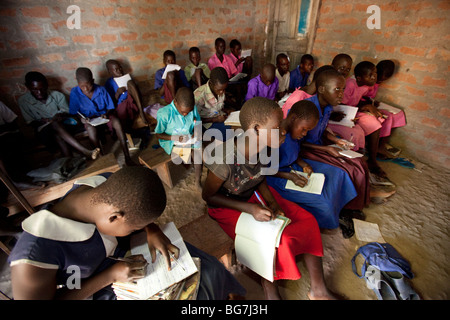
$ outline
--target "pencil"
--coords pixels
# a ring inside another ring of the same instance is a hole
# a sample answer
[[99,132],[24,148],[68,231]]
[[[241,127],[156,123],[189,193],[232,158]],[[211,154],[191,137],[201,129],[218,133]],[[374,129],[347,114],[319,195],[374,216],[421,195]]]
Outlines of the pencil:
[[255,190],[254,192],[257,198],[264,208],[268,208],[267,207],[264,203],[259,195]]
[[177,258],[176,260],[175,254],[170,251],[168,251],[170,256],[176,264],[180,266],[185,272],[186,270],[178,260]]

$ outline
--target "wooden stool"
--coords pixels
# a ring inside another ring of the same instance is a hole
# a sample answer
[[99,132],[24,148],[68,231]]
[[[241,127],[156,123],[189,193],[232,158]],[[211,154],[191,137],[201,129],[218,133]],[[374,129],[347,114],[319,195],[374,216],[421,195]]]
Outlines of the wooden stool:
[[155,171],[163,182],[170,188],[173,188],[173,184],[169,169],[169,163],[171,160],[171,156],[167,154],[163,148],[154,149],[149,147],[143,150],[139,156],[139,162],[142,164]]
[[180,233],[185,241],[188,242],[201,250],[217,258],[228,270],[232,265],[232,251],[234,248],[234,242],[222,229],[216,221],[206,214],[190,222],[179,229]]

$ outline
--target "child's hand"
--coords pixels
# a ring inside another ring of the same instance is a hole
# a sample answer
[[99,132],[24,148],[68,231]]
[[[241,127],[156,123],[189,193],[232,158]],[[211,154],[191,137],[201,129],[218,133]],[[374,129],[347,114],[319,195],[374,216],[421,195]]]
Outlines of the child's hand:
[[335,147],[329,146],[326,147],[326,152],[332,156],[335,157],[341,157],[340,153],[338,152],[341,150]]
[[302,168],[304,173],[305,173],[308,175],[308,179],[310,177],[313,172],[314,174],[314,172],[311,166],[309,165],[307,165]]
[[113,281],[111,282],[130,282],[137,279],[143,278],[145,275],[145,268],[148,263],[142,255],[136,255],[134,256],[126,257],[134,261],[132,262],[119,261],[109,268]]
[[227,115],[220,115],[214,118],[215,120],[215,122],[222,123],[227,119]]
[[269,207],[272,211],[273,212],[272,216],[274,220],[278,215],[285,216],[285,214],[281,207],[279,205],[275,200]]
[[381,112],[373,105],[369,104],[367,104],[361,108],[362,111],[366,111],[371,113],[372,114],[376,117],[381,117],[383,116]]
[[273,219],[273,212],[269,209],[267,207],[263,207],[262,205],[254,203],[252,207],[252,212],[250,212],[253,216],[255,220],[260,221],[269,221]]
[[300,175],[296,175],[295,173],[291,173],[291,180],[298,186],[302,188],[308,183],[308,179]]
[[343,148],[343,149],[348,150],[354,147],[355,146],[354,143],[351,142],[344,139],[340,139],[338,140],[337,140],[336,144]]

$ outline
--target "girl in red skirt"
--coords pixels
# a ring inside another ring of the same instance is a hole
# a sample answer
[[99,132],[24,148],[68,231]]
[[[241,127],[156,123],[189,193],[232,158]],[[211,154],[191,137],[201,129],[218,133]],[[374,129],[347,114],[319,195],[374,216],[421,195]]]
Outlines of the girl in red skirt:
[[[296,255],[304,254],[305,262],[311,278],[311,287],[308,295],[310,299],[335,299],[325,284],[322,263],[323,249],[319,228],[314,216],[294,203],[284,199],[273,189],[267,185],[264,173],[264,167],[261,163],[261,152],[271,147],[277,148],[284,140],[286,134],[279,129],[283,117],[282,112],[276,102],[260,97],[255,97],[244,104],[240,112],[240,121],[242,129],[247,133],[225,143],[216,142],[213,149],[206,148],[204,162],[208,172],[202,195],[208,206],[208,212],[231,238],[235,238],[235,228],[241,212],[251,213],[257,221],[269,221],[279,215],[283,215],[291,219],[291,223],[284,229],[279,246],[277,250],[275,267],[276,275],[275,280],[285,279],[294,280],[301,278],[296,262]],[[261,282],[264,290],[266,299],[281,299],[276,282],[270,282],[262,277]],[[255,195],[255,190],[262,196],[265,206],[261,205]],[[280,134],[274,138],[273,130],[279,130]],[[213,150],[210,155],[206,154],[207,149]],[[256,147],[249,142],[256,142]]]

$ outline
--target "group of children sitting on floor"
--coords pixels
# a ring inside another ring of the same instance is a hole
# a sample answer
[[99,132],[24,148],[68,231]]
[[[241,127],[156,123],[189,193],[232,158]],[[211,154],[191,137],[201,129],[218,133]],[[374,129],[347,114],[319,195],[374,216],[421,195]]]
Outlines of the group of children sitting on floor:
[[[275,65],[266,63],[257,77],[232,83],[228,80],[241,71],[251,76],[252,59],[240,58],[241,43],[233,40],[230,46],[231,56],[225,55],[225,41],[220,37],[215,41],[216,53],[206,64],[201,63],[200,51],[194,47],[189,50],[190,64],[184,69],[171,71],[163,78],[166,66],[156,72],[155,87],[168,104],[157,112],[156,134],[162,148],[170,155],[176,142],[185,142],[192,137],[197,122],[202,124],[203,131],[213,128],[224,134],[214,141],[215,151],[225,148],[219,154],[223,161],[203,161],[208,170],[205,182],[201,186],[202,164],[195,163],[196,184],[202,189],[202,197],[208,205],[208,212],[231,238],[235,238],[235,228],[241,212],[247,212],[259,221],[268,221],[282,214],[292,221],[283,231],[275,262],[275,282],[260,278],[266,299],[280,299],[276,280],[295,280],[301,277],[295,258],[302,253],[311,281],[309,299],[335,299],[336,295],[326,287],[322,265],[323,247],[320,233],[341,227],[345,239],[353,235],[352,219],[366,219],[362,210],[373,200],[385,199],[395,193],[395,187],[377,163],[376,154],[396,151],[386,141],[393,128],[405,125],[404,113],[394,114],[377,108],[376,96],[379,85],[393,74],[394,64],[387,59],[376,65],[367,61],[359,62],[354,69],[354,77],[348,77],[353,61],[347,54],[338,54],[330,64],[318,68],[312,76],[314,58],[304,54],[298,67],[291,71],[287,54],[278,54]],[[165,193],[161,181],[150,169],[128,166],[111,175],[98,176],[79,183],[58,203],[33,215],[25,221],[23,234],[9,258],[12,269],[12,281],[15,298],[86,298],[103,289],[101,297],[114,298],[109,286],[112,282],[136,279],[132,269],[141,263],[112,262],[105,257],[125,254],[128,243],[115,240],[142,229],[146,231],[150,249],[158,249],[167,258],[169,251],[177,251],[154,223],[165,207]],[[72,89],[68,110],[71,115],[79,114],[93,142],[97,141],[97,129],[88,123],[91,117],[106,117],[122,143],[124,126],[130,126],[129,119],[141,112],[132,99],[134,87],[118,88],[113,81],[103,87],[96,84],[89,69],[80,67],[76,73],[78,86]],[[213,258],[195,248],[190,248],[191,254],[201,256],[204,295],[199,293],[202,298],[225,299],[231,294],[244,295],[245,291],[226,269]],[[227,93],[242,93],[242,82],[247,86],[239,116],[240,125],[246,134],[234,136],[224,122],[240,100],[228,100]],[[325,174],[325,182],[321,195],[286,189],[286,180],[303,188],[314,171]],[[64,284],[68,276],[67,269],[71,264],[84,265],[82,290],[56,289],[56,285]],[[340,120],[343,115],[332,110],[341,103],[359,108],[353,128],[328,124],[330,119]],[[263,166],[258,156],[269,148],[278,148],[279,162],[277,173],[269,176],[261,174]],[[44,105],[54,99],[39,93],[39,87],[47,89],[47,83],[43,79],[32,78],[26,81],[31,95]],[[340,155],[340,149],[367,150],[368,157],[347,158]],[[41,118],[52,119],[52,130],[62,133],[64,121],[55,121],[55,114],[61,113],[56,108],[54,113]],[[107,66],[112,77],[123,76],[119,62],[109,60]],[[167,50],[164,54],[164,65],[176,64],[175,53]],[[82,152],[94,158],[99,152],[95,149]],[[123,145],[126,158],[132,164],[127,147]],[[90,252],[90,258],[80,257],[75,254]],[[277,101],[289,96],[281,108]],[[54,228],[50,230],[44,227],[48,221]],[[231,148],[224,142],[233,139]],[[307,177],[299,175],[294,170],[306,173]],[[250,145],[250,141],[256,141],[256,146]],[[70,251],[74,256],[66,259]],[[231,92],[229,86],[237,85]],[[75,230],[65,233],[60,230]]]

